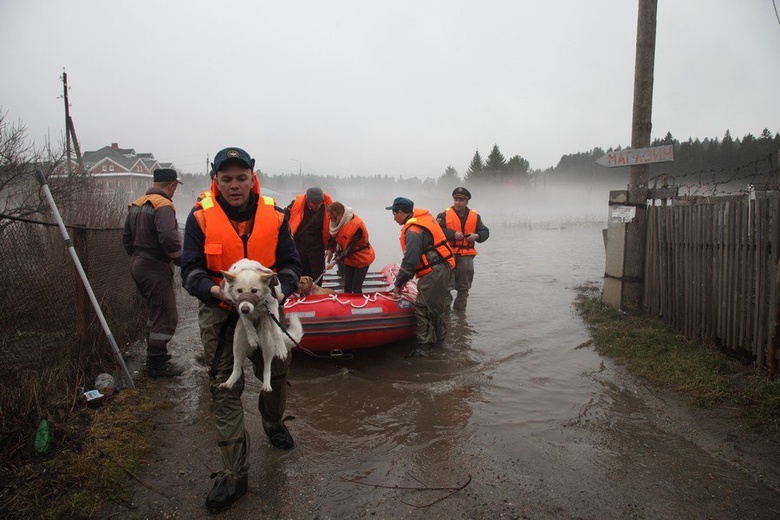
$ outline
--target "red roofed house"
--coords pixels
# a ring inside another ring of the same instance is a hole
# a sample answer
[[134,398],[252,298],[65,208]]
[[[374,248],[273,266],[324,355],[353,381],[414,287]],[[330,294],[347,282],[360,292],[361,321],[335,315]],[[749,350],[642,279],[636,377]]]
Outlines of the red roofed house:
[[[168,168],[175,169],[172,163],[161,163],[156,160],[152,153],[137,153],[131,148],[127,149],[119,148],[118,143],[112,143],[111,146],[106,146],[98,150],[85,152],[82,158],[84,166],[89,174],[94,178],[96,188],[100,192],[116,194],[123,193],[131,198],[143,195],[153,182],[153,171],[158,168]],[[77,165],[73,165],[74,172]]]

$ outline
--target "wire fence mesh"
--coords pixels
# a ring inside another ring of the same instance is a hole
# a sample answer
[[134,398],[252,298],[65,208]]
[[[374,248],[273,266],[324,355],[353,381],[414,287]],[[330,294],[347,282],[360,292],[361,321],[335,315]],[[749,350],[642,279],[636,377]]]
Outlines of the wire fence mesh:
[[[15,219],[0,231],[0,268],[3,297],[0,302],[0,378],[3,382],[0,392],[1,421],[0,436],[10,443],[20,427],[33,425],[63,397],[73,396],[80,386],[88,386],[98,372],[120,373],[118,362],[93,308],[59,229],[53,224]],[[130,275],[129,260],[122,246],[120,228],[100,229],[70,226],[68,230],[81,263],[114,337],[120,348],[142,338],[145,319],[145,305]],[[37,390],[32,390],[30,382],[37,382]],[[66,390],[52,393],[52,387]]]

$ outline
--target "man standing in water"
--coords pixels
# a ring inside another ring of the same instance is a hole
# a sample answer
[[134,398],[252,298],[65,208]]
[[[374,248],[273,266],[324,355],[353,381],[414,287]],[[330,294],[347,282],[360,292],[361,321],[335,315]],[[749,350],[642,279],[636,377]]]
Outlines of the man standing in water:
[[[229,390],[218,388],[232,373],[233,359],[232,345],[238,314],[220,287],[221,271],[227,271],[233,263],[243,258],[254,260],[276,271],[281,290],[280,302],[296,290],[301,267],[286,217],[282,208],[275,206],[274,199],[260,195],[259,181],[253,170],[254,160],[241,148],[226,148],[216,154],[213,166],[215,174],[210,191],[203,194],[203,199],[196,203],[186,222],[182,262],[183,285],[188,292],[199,299],[198,319],[204,351],[204,362],[209,369],[209,388],[212,399],[223,469],[216,474],[216,481],[206,499],[206,506],[212,510],[227,509],[247,491],[250,437],[246,429],[241,395],[244,388],[244,376]],[[283,422],[287,393],[286,382],[292,356],[288,356],[284,362],[275,356],[271,366],[271,392],[260,392],[258,406],[264,430],[272,446],[284,450],[293,448],[295,442]],[[251,357],[255,375],[260,378],[263,368],[262,352],[258,348]]]
[[178,322],[178,315],[173,284],[173,269],[171,264],[180,265],[182,253],[178,225],[172,199],[180,181],[174,169],[156,169],[153,174],[154,185],[144,195],[130,204],[123,231],[123,245],[131,260],[131,274],[147,305],[148,319],[146,326],[147,349],[146,370],[149,377],[174,377],[182,374],[184,370],[168,362],[171,357],[167,350],[167,345],[174,335]]
[[472,285],[474,274],[474,258],[477,254],[475,243],[481,243],[489,239],[489,230],[483,223],[479,214],[467,207],[471,197],[470,191],[463,187],[457,187],[452,191],[453,205],[437,216],[437,220],[444,232],[454,253],[456,262],[455,268],[448,292],[447,307],[452,303],[451,290],[456,290],[457,294],[453,304],[453,309],[457,311],[465,311],[469,292]]
[[442,317],[447,310],[446,300],[452,271],[455,262],[452,251],[441,228],[428,210],[420,208],[414,211],[414,202],[404,197],[397,197],[387,209],[392,211],[395,222],[403,227],[400,236],[400,241],[403,257],[399,272],[394,282],[393,295],[400,296],[404,285],[414,277],[418,277],[418,290],[415,306],[417,348],[406,356],[425,355],[425,350],[442,343],[446,335],[446,325]]

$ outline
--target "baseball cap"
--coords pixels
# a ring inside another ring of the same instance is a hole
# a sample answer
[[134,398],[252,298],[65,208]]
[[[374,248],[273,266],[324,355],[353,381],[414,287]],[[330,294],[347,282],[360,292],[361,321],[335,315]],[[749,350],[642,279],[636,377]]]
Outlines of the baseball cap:
[[214,161],[212,164],[212,170],[217,173],[227,161],[233,161],[241,163],[248,168],[253,169],[255,162],[245,150],[235,147],[231,147],[220,150],[215,156]]
[[394,199],[393,204],[385,209],[394,211],[398,210],[403,211],[408,213],[413,211],[414,205],[413,201],[407,198],[403,197],[398,197]]

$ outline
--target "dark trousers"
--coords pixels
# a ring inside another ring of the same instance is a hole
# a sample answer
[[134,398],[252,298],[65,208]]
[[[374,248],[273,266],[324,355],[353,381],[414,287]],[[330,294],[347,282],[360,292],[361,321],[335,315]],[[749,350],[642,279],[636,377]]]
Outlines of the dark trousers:
[[[212,399],[212,409],[217,431],[217,441],[223,465],[222,474],[246,475],[249,467],[250,436],[245,427],[245,413],[241,397],[245,384],[244,373],[230,390],[220,389],[219,385],[227,380],[232,372],[233,362],[233,337],[235,330],[235,322],[230,322],[230,312],[218,306],[199,303],[198,319],[201,337],[204,348],[204,361],[207,367],[213,368],[217,371],[209,377],[209,388]],[[270,423],[282,422],[287,400],[287,377],[293,355],[289,353],[285,361],[274,356],[271,368],[271,382],[272,392],[259,392],[258,409],[263,421]],[[262,350],[257,349],[250,358],[255,376],[261,380],[263,367]],[[281,316],[280,321],[285,322]]]
[[300,259],[302,268],[301,276],[310,276],[316,281],[322,274],[325,268],[325,263],[324,250],[321,248],[307,248],[301,245],[296,244]]
[[362,286],[367,274],[369,268],[368,266],[359,268],[346,265],[344,265],[344,293],[358,294],[362,294]]
[[175,293],[173,287],[173,270],[170,264],[162,261],[145,259],[133,254],[131,258],[131,274],[140,292],[147,304],[148,320],[146,324],[147,344],[147,364],[160,364],[165,362],[167,353],[167,345],[175,333],[178,322],[178,316]]

